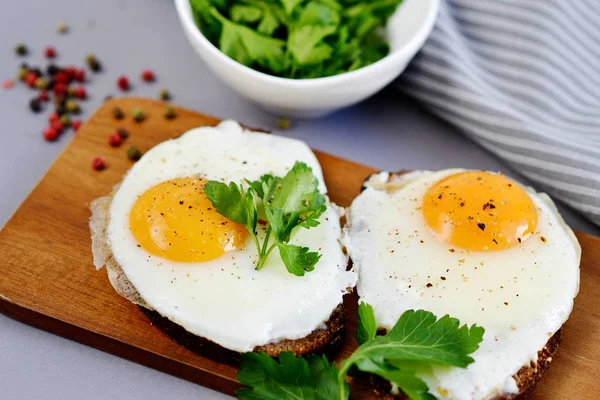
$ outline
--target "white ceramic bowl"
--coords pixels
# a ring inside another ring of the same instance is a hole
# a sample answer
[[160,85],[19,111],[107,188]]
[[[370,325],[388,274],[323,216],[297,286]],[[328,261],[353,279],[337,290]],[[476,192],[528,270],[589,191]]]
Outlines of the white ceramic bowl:
[[351,72],[329,77],[299,80],[276,77],[256,71],[237,62],[225,55],[217,48],[200,32],[193,19],[189,0],[175,0],[177,10],[186,35],[193,47],[212,71],[237,92],[276,115],[303,118],[319,117],[359,102],[381,90],[401,73],[423,44],[433,28],[439,6],[439,0],[404,0],[389,20],[386,31],[391,50],[387,56],[375,63]]

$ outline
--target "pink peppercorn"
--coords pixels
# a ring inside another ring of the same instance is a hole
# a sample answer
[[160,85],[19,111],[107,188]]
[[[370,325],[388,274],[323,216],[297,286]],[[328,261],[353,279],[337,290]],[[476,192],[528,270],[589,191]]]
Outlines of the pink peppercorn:
[[66,72],[60,71],[62,72],[58,72],[54,75],[54,79],[56,83],[62,83],[67,84],[69,81],[69,76]]
[[95,157],[92,161],[92,166],[94,170],[101,170],[105,168],[106,166],[105,160],[101,157]]
[[109,136],[108,141],[109,145],[113,147],[117,147],[121,144],[123,140],[121,136],[117,133],[116,133]]
[[48,46],[45,50],[45,56],[48,58],[53,58],[56,56],[56,52],[54,48],[50,46]]
[[53,141],[57,139],[58,137],[58,131],[54,128],[50,126],[48,127],[46,127],[43,131],[43,136],[45,140],[49,141]]
[[77,98],[81,99],[85,99],[86,97],[86,92],[84,88],[80,86],[74,89],[74,96]]
[[74,79],[78,82],[84,82],[85,80],[85,70],[83,69],[76,69],[74,73]]
[[152,70],[144,70],[141,75],[141,77],[144,81],[149,82],[151,82],[155,80],[155,76]]
[[35,85],[35,81],[37,80],[38,76],[33,72],[28,72],[25,76],[25,83],[30,87],[34,87]]
[[82,121],[80,120],[75,120],[71,121],[71,126],[74,132],[78,131],[78,130],[82,124]]
[[56,96],[65,96],[67,93],[67,87],[66,83],[58,82],[56,82],[54,86],[53,91]]
[[14,80],[10,79],[7,79],[2,82],[2,87],[5,89],[9,89],[13,87],[14,85]]
[[46,91],[40,91],[38,97],[39,100],[44,102],[49,101],[50,98],[48,92]]
[[130,86],[129,83],[128,78],[124,76],[120,76],[117,81],[117,87],[123,91],[125,91],[129,90]]
[[49,125],[59,133],[63,131],[64,127],[64,126],[60,120],[53,120]]
[[60,117],[59,117],[58,113],[54,112],[53,112],[48,115],[48,120],[51,124],[52,121],[59,120]]

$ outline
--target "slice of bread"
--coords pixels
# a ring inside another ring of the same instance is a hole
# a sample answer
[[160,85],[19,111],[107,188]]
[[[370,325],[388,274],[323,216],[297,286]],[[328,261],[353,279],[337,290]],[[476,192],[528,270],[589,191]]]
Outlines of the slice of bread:
[[[94,265],[99,269],[106,267],[109,280],[117,293],[131,302],[139,306],[155,326],[164,332],[172,339],[190,350],[219,362],[234,364],[239,360],[240,353],[225,348],[207,339],[187,332],[184,328],[161,315],[145,302],[113,257],[112,252],[107,240],[106,231],[109,221],[109,210],[112,199],[118,188],[118,184],[108,196],[98,198],[91,203],[91,212],[90,225]],[[284,351],[290,351],[297,355],[306,355],[316,353],[321,353],[331,354],[339,348],[343,340],[345,328],[344,323],[344,309],[341,303],[332,312],[323,329],[316,329],[305,337],[293,340],[287,340],[255,347],[253,351],[261,351],[273,357]]]
[[[550,366],[552,360],[556,353],[561,340],[561,330],[559,329],[548,341],[543,349],[538,351],[538,357],[537,361],[533,361],[528,364],[523,366],[513,377],[516,382],[520,393],[514,394],[500,394],[491,400],[524,400],[529,396],[541,379],[543,374],[547,371]],[[405,400],[409,398],[404,393],[394,394],[391,393],[392,387],[390,382],[374,375],[369,375],[368,379],[377,395],[384,400]]]

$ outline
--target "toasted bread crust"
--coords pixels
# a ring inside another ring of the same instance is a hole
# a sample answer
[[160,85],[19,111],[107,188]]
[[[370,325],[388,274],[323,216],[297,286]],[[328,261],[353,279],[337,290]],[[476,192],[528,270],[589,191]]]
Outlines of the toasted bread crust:
[[[283,340],[279,342],[255,347],[254,352],[262,351],[272,357],[276,357],[282,352],[289,351],[298,356],[319,353],[331,354],[338,350],[343,341],[345,328],[344,321],[345,313],[342,303],[334,309],[326,324],[326,328],[315,330],[305,337],[294,340]],[[239,362],[240,353],[225,348],[205,338],[190,333],[179,325],[162,316],[158,312],[139,307],[150,320],[152,324],[161,330],[175,342],[198,354],[219,362],[235,365]]]
[[[559,329],[548,341],[544,347],[538,353],[538,360],[522,367],[513,377],[517,383],[519,393],[514,395],[506,394],[497,395],[493,400],[524,400],[529,396],[541,379],[544,372],[548,369],[561,341],[561,330]],[[382,400],[405,400],[409,398],[403,393],[394,395],[390,393],[391,389],[391,384],[387,381],[375,375],[369,375],[369,379],[374,391]]]

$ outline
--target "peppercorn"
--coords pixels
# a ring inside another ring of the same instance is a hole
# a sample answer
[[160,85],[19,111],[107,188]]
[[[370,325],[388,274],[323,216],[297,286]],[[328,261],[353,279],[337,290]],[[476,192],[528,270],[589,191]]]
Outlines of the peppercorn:
[[54,120],[58,120],[60,117],[57,112],[53,112],[49,114],[48,118],[48,122],[50,123],[54,121]]
[[26,76],[27,75],[29,71],[28,68],[24,67],[20,67],[17,74],[17,78],[22,81],[24,81]]
[[49,64],[46,69],[48,75],[53,76],[58,72],[60,71],[60,68],[58,67],[54,64]]
[[127,77],[123,76],[120,76],[117,81],[117,86],[120,90],[124,91],[128,91],[130,89],[130,85]]
[[118,128],[120,129],[117,129],[117,134],[123,139],[125,139],[129,137],[129,133],[126,129],[122,128]]
[[143,80],[147,82],[152,82],[155,80],[155,76],[152,70],[144,70],[141,74],[142,81]]
[[34,98],[29,101],[29,106],[31,110],[32,111],[36,113],[41,111],[41,103],[39,99],[38,98]]
[[40,77],[36,79],[34,84],[37,89],[41,90],[45,90],[47,89],[49,85],[49,80],[46,78]]
[[25,75],[24,82],[30,87],[34,87],[35,85],[35,83],[38,77],[34,72],[30,71]]
[[291,123],[289,119],[285,118],[279,118],[277,121],[277,128],[281,130],[286,130],[290,128]]
[[130,146],[127,150],[126,153],[128,158],[133,161],[138,161],[141,157],[142,153],[141,152],[138,148],[134,146]]
[[74,89],[74,97],[76,97],[80,99],[85,99],[87,96],[85,89],[82,87],[80,86]]
[[67,97],[75,97],[75,88],[71,86],[67,86],[66,93]]
[[38,98],[39,100],[45,102],[50,100],[50,98],[47,91],[43,90],[39,92]]
[[69,82],[69,75],[64,71],[59,71],[54,75],[54,79],[56,83],[61,83],[68,84]]
[[56,52],[54,48],[50,46],[49,46],[45,49],[44,53],[47,58],[53,58],[56,56]]
[[173,108],[168,106],[163,110],[163,115],[165,119],[174,119],[176,116],[176,114]]
[[73,100],[67,100],[65,103],[65,107],[68,112],[73,114],[77,114],[80,112],[80,108],[77,102]]
[[45,128],[42,133],[45,140],[49,141],[53,141],[57,139],[58,137],[58,131],[54,128],[50,126],[49,126]]
[[106,102],[112,99],[114,97],[111,95],[106,95],[104,98],[104,102]]
[[58,133],[61,133],[63,131],[64,127],[64,126],[60,120],[55,120],[50,123],[50,126],[55,129]]
[[165,89],[161,89],[159,92],[159,98],[164,101],[166,101],[170,100],[171,96],[168,90]]
[[82,121],[80,120],[74,120],[72,121],[71,122],[71,127],[75,132],[78,131],[78,130],[82,124]]
[[76,81],[81,83],[85,81],[85,70],[83,69],[76,69],[74,73],[73,77]]
[[68,127],[71,125],[71,121],[69,116],[66,114],[65,114],[61,116],[59,120],[64,127]]
[[65,102],[66,101],[64,96],[55,96],[53,99],[53,103],[56,107],[60,106],[64,106]]
[[115,134],[111,134],[108,138],[108,141],[109,145],[113,147],[117,147],[121,144],[123,140],[119,134],[117,133],[113,133]]
[[66,74],[68,78],[68,82],[71,83],[74,78],[75,73],[76,69],[74,66],[70,65],[71,66],[67,66],[64,71]]
[[61,116],[67,113],[67,109],[65,108],[64,104],[58,104],[60,105],[56,105],[55,110],[56,113]]
[[68,28],[66,24],[64,22],[60,22],[57,26],[56,29],[58,33],[64,34],[68,32]]
[[53,89],[53,93],[58,97],[63,97],[67,95],[68,88],[66,84],[61,82],[55,82]]
[[141,109],[139,108],[135,108],[131,111],[131,115],[133,119],[137,122],[141,122],[145,119],[145,115]]
[[5,89],[11,89],[14,85],[14,81],[11,79],[4,79],[6,80],[2,81],[2,87]]
[[125,116],[124,112],[122,111],[120,107],[114,107],[112,111],[112,114],[115,119],[120,120],[124,118]]
[[92,71],[97,73],[101,71],[102,69],[101,65],[99,61],[96,60],[89,64],[89,67]]
[[102,68],[100,63],[94,55],[90,53],[86,57],[86,62],[89,68],[94,72],[100,72]]
[[94,170],[101,170],[105,168],[106,166],[105,160],[101,157],[95,157],[92,161],[92,166]]
[[28,50],[26,46],[23,44],[18,44],[15,48],[15,52],[20,56],[24,56],[28,54]]

